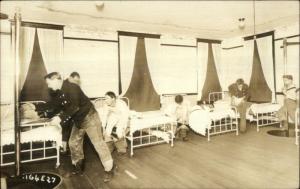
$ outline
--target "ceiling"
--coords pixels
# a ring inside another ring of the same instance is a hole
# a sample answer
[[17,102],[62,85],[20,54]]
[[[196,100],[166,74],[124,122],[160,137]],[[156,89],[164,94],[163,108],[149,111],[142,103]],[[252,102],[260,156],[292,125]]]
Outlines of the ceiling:
[[[254,25],[254,5],[253,1],[1,1],[1,13],[8,14],[11,19],[17,10],[21,11],[22,20],[47,23],[83,26],[90,28],[109,31],[115,31],[120,30],[127,31],[153,33],[195,37],[201,38],[222,39],[236,36],[253,34],[254,30],[253,23]],[[255,1],[255,9],[256,33],[271,30],[279,26],[287,26],[295,23],[299,23],[299,1]],[[241,30],[238,27],[238,19],[242,17],[245,18],[245,29]]]

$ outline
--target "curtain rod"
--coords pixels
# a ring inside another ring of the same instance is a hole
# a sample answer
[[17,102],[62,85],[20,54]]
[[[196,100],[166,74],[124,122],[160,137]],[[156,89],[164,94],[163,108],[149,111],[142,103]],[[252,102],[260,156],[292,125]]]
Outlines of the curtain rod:
[[[59,30],[63,30],[65,26],[65,25],[52,24],[44,23],[34,22],[22,21],[21,24],[21,26],[26,27],[42,28],[47,29]],[[11,24],[14,25],[15,23],[15,21],[14,20],[10,20]]]
[[244,39],[245,41],[254,39],[255,35],[257,40],[257,38],[260,38],[272,35],[274,34],[274,30],[271,31],[262,33],[254,35],[244,37]]
[[158,38],[158,40],[161,36],[160,34],[156,34],[144,33],[133,32],[125,31],[117,31],[118,33],[118,35],[127,36],[137,37],[148,38]]

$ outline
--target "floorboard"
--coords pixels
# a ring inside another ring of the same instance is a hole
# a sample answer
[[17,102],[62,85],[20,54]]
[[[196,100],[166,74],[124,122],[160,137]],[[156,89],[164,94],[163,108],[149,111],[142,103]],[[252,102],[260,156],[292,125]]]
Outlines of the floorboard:
[[[181,141],[175,141],[173,148],[168,144],[163,144],[134,149],[134,157],[113,155],[114,159],[118,166],[118,171],[111,182],[106,185],[103,181],[104,170],[94,149],[87,141],[85,145],[85,153],[86,157],[85,166],[85,174],[82,176],[75,176],[67,177],[65,173],[71,170],[70,156],[62,157],[62,166],[58,169],[54,169],[54,161],[48,161],[24,164],[22,170],[27,172],[39,170],[55,172],[63,176],[63,184],[58,188],[84,188],[93,189],[97,188],[107,189],[120,188],[124,189],[129,188],[237,188],[299,188],[299,148],[294,144],[295,138],[280,137],[272,136],[267,134],[267,130],[277,129],[276,126],[262,127],[258,133],[253,125],[248,125],[248,129],[247,133],[236,136],[236,133],[229,133],[217,136],[212,136],[209,143],[205,137],[190,132],[189,141],[185,142]],[[12,167],[5,167],[0,169],[12,173]]]

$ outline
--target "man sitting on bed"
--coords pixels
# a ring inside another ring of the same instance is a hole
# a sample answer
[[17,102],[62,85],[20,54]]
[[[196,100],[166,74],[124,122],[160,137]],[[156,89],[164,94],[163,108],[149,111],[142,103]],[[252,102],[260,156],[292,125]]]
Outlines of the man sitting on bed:
[[175,98],[175,103],[168,105],[165,111],[166,115],[175,117],[177,121],[177,127],[175,131],[175,134],[176,138],[182,138],[183,141],[187,141],[188,139],[187,135],[188,131],[189,130],[187,126],[188,124],[188,117],[190,109],[190,103],[186,100],[184,100],[182,95],[176,95]]
[[107,111],[106,116],[106,123],[103,123],[104,130],[105,130],[104,134],[106,141],[112,140],[113,145],[116,149],[119,155],[126,154],[127,148],[127,144],[125,136],[126,129],[128,125],[129,113],[129,109],[127,105],[123,100],[119,99],[117,99],[115,93],[110,91],[105,94],[105,102]]
[[278,115],[279,119],[282,123],[283,129],[286,130],[288,129],[288,122],[287,118],[289,117],[294,123],[295,119],[295,112],[297,108],[299,105],[297,102],[298,97],[299,93],[297,95],[297,90],[298,90],[293,83],[293,79],[292,75],[284,75],[283,78],[284,86],[282,90],[282,91],[284,95],[284,103],[283,105],[278,112]]
[[251,103],[247,101],[249,97],[248,89],[248,85],[244,83],[243,79],[239,78],[236,82],[232,84],[228,87],[229,91],[229,95],[231,96],[231,104],[236,107],[240,115],[240,131],[243,133],[247,132],[246,131],[246,112],[249,107],[250,107]]

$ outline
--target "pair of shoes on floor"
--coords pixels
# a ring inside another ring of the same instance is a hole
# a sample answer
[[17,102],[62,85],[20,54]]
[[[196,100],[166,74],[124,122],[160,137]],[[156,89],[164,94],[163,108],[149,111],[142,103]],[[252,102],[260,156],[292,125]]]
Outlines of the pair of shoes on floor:
[[105,171],[103,182],[104,180],[104,184],[105,183],[109,182],[112,178],[116,172],[118,167],[116,166],[118,165],[114,164],[112,169],[109,171]]
[[84,168],[83,164],[83,160],[80,160],[74,165],[73,166],[72,174],[75,175],[81,175],[82,177],[83,173],[83,168]]

